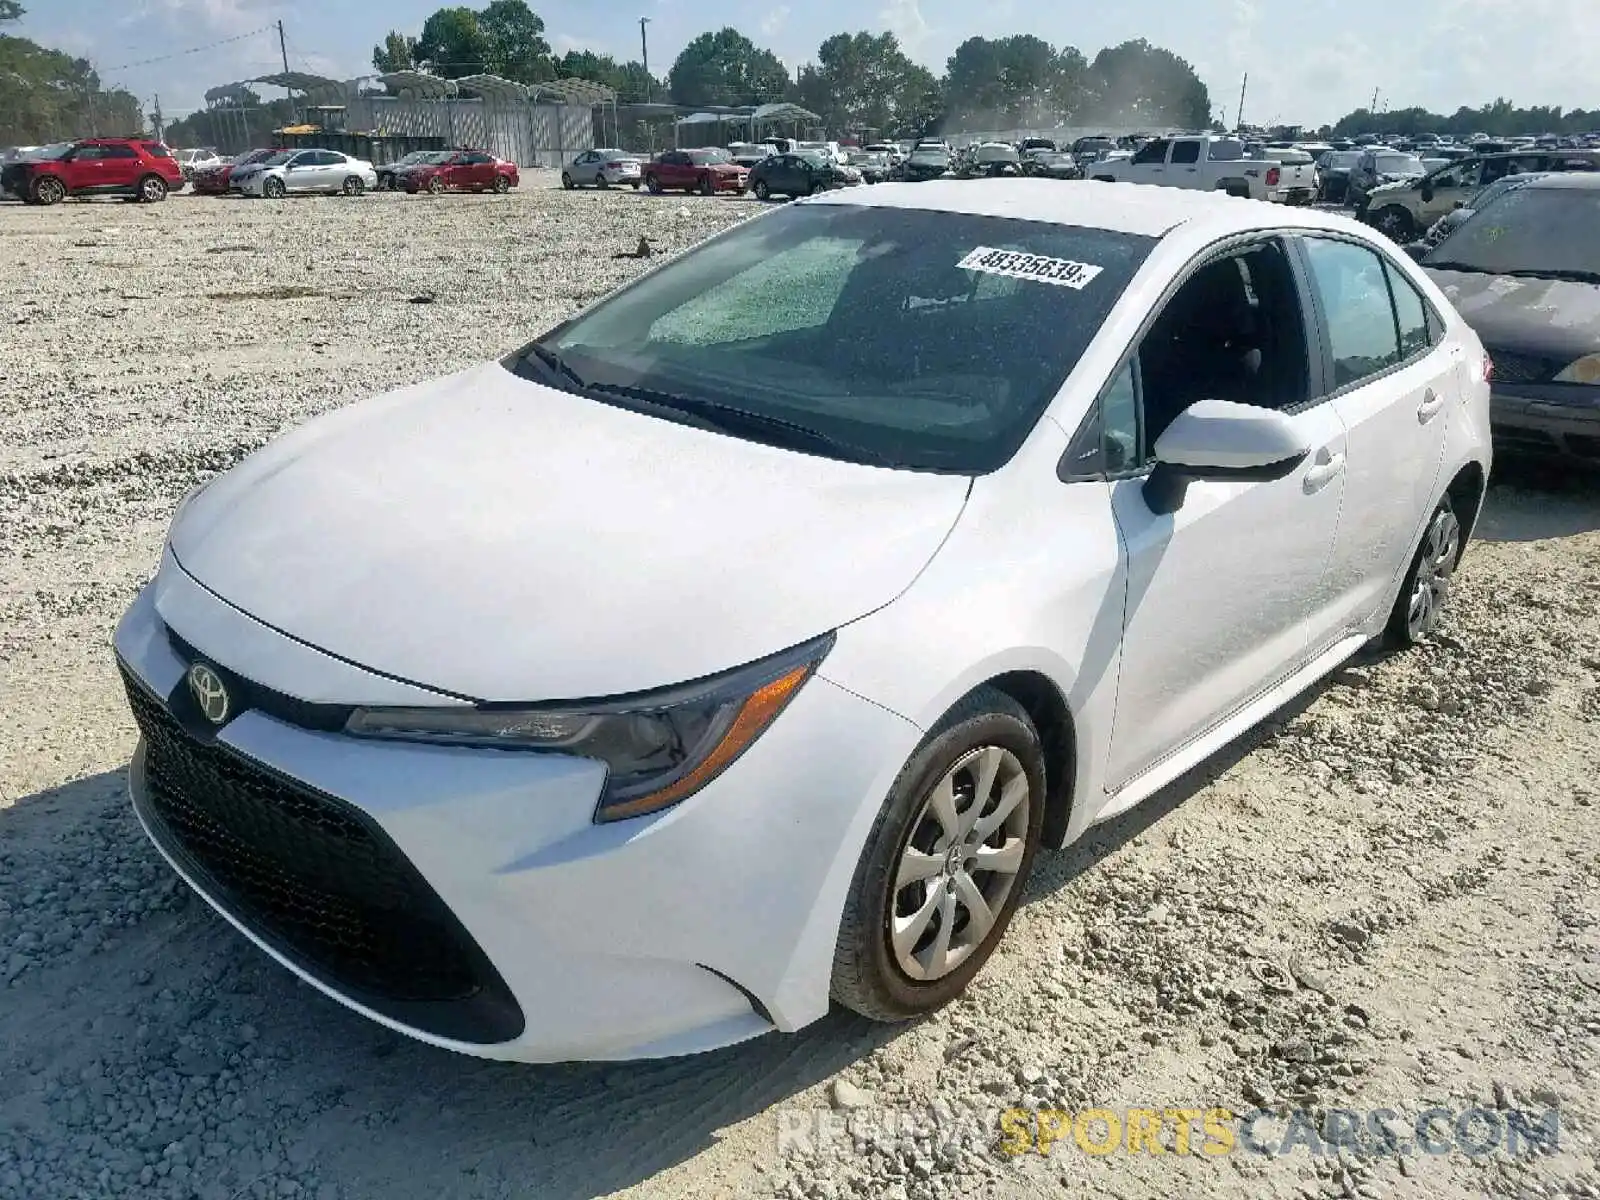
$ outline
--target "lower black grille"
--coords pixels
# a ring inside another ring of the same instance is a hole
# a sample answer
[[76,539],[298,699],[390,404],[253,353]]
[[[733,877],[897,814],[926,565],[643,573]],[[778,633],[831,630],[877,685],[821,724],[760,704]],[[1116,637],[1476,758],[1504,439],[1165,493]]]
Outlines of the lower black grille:
[[443,902],[381,829],[354,806],[289,780],[185,729],[165,704],[124,671],[127,694],[144,741],[145,814],[160,841],[208,893],[283,956],[341,993],[395,1020],[442,1037],[475,1042],[507,1041],[522,1032],[523,1016],[502,979]]
[[1495,382],[1508,383],[1541,383],[1550,381],[1561,369],[1563,364],[1539,357],[1495,349],[1490,349],[1489,354],[1493,364],[1493,374]]

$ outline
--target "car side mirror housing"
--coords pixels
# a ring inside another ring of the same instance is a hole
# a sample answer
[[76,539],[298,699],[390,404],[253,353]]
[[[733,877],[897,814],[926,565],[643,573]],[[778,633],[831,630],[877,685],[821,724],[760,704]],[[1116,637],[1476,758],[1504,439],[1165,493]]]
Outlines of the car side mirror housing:
[[1431,202],[1434,197],[1434,190],[1432,185],[1428,183],[1421,184],[1421,198],[1425,201]]
[[1154,444],[1155,466],[1142,488],[1144,497],[1154,515],[1167,515],[1181,508],[1190,481],[1273,481],[1287,477],[1309,456],[1310,448],[1289,417],[1276,410],[1222,400],[1202,400],[1181,411]]
[[1403,247],[1404,251],[1412,260],[1420,263],[1427,254],[1431,248],[1427,242],[1418,240],[1407,244]]

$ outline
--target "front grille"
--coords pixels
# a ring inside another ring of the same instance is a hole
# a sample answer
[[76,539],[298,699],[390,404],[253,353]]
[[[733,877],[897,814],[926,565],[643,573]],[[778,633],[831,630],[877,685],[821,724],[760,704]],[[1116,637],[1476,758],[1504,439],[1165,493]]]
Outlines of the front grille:
[[158,838],[206,892],[278,952],[336,990],[381,1013],[426,1032],[467,1042],[505,1041],[521,1033],[524,1018],[503,981],[448,908],[382,830],[354,806],[287,779],[186,728],[173,711],[124,670],[124,682],[144,743],[145,811]]

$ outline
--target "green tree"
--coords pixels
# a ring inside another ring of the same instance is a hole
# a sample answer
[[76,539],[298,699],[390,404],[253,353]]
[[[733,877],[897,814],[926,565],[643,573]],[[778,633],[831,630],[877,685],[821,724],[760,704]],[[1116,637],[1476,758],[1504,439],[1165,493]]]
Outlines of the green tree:
[[490,45],[476,12],[465,6],[438,9],[427,19],[417,40],[414,53],[417,64],[432,73],[447,78],[455,78],[488,72],[489,68]]
[[372,61],[375,69],[381,73],[390,73],[413,69],[416,64],[417,39],[392,30],[386,36],[383,43],[374,47]]
[[928,70],[908,59],[892,32],[879,35],[861,32],[837,34],[825,40],[819,48],[817,65],[803,70],[798,86],[799,102],[819,115],[828,128],[838,131],[873,129],[886,133],[899,132],[926,119],[921,104],[929,92],[937,92],[937,82]]
[[997,39],[974,37],[962,43],[948,61],[945,88],[950,114],[958,123],[972,127],[996,126],[1047,126],[1070,121],[1082,110],[1093,92],[1089,64],[1077,47],[1063,46],[1058,50],[1033,35],[1013,35]]
[[[22,38],[0,34],[0,144],[36,144],[96,135],[144,130],[144,115],[136,97],[121,89],[105,88],[89,62]],[[14,20],[22,14],[19,4],[8,4],[6,20]]]
[[494,0],[477,14],[477,26],[484,39],[486,48],[487,72],[521,83],[532,83],[552,79],[555,74],[550,45],[544,36],[546,23],[522,0]]
[[756,105],[785,99],[791,92],[788,71],[780,60],[768,50],[758,48],[744,35],[731,26],[718,31],[703,33],[689,43],[676,59],[668,75],[668,84],[673,102],[688,106],[727,105]]
[[1089,83],[1095,97],[1091,110],[1103,121],[1139,124],[1163,124],[1199,129],[1210,125],[1212,104],[1206,87],[1186,60],[1145,40],[1138,39],[1099,51],[1091,65]]
[[25,10],[17,0],[0,0],[0,23],[17,21],[25,14]]

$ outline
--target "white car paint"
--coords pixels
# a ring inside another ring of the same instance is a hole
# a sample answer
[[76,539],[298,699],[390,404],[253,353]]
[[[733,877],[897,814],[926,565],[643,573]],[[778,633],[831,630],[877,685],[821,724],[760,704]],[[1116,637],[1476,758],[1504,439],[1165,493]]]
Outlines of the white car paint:
[[273,164],[266,162],[250,164],[230,174],[230,189],[252,197],[263,197],[266,193],[269,180],[276,180],[289,194],[314,192],[335,193],[343,190],[348,179],[359,179],[364,190],[374,190],[377,186],[377,173],[372,163],[336,151],[317,149],[304,149],[293,153],[285,162]]
[[[1480,344],[1429,278],[1369,229],[1340,216],[1173,189],[1014,180],[893,185],[802,202],[953,211],[1102,228],[1161,237],[1017,452],[1001,468],[975,478],[897,471],[775,449],[614,409],[485,366],[333,412],[257,453],[181,505],[160,571],[119,625],[115,651],[138,688],[176,697],[193,653],[299,701],[464,708],[468,700],[562,701],[673,686],[835,630],[837,641],[786,710],[723,774],[672,809],[607,825],[592,821],[605,769],[589,759],[349,737],[246,708],[213,735],[229,752],[343,801],[383,829],[498,967],[526,1020],[520,1035],[488,1044],[422,1031],[309,972],[221,902],[151,830],[175,867],[261,947],[329,995],[400,1031],[467,1054],[533,1061],[675,1055],[803,1026],[827,1013],[831,962],[847,889],[882,800],[927,730],[972,688],[1009,672],[1030,671],[1056,687],[1071,712],[1076,744],[1063,844],[1156,791],[1338,665],[1381,630],[1434,502],[1461,469],[1488,470],[1488,399]],[[1193,481],[1175,514],[1153,512],[1140,478],[1063,480],[1057,471],[1074,432],[1175,280],[1219,242],[1256,230],[1319,231],[1377,250],[1440,311],[1441,342],[1424,360],[1322,403],[1240,425],[1218,409],[1191,408],[1157,448],[1173,462],[1206,453],[1246,467],[1291,446],[1305,462],[1276,481]],[[142,821],[149,799],[142,751],[130,779]],[[1424,422],[1418,394],[1444,396]]]

